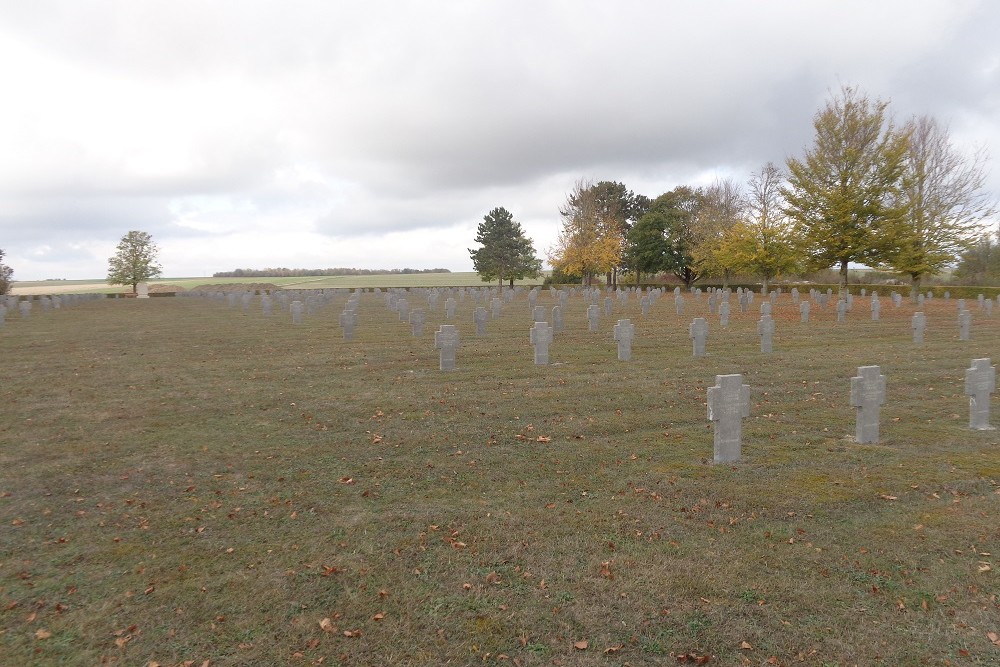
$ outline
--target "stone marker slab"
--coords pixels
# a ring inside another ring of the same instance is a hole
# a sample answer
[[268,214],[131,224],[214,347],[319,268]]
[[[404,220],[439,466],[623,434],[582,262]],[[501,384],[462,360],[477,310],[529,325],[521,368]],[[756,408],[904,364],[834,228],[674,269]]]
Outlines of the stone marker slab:
[[459,333],[456,326],[444,324],[440,326],[434,337],[435,343],[435,348],[439,350],[439,369],[443,371],[450,370],[454,370],[456,366],[456,351],[459,344]]
[[706,343],[708,332],[708,322],[703,318],[695,318],[689,326],[689,336],[692,340],[693,350],[693,357],[701,357],[706,355]]
[[545,365],[549,363],[549,348],[553,338],[553,333],[551,328],[548,323],[543,321],[539,322],[536,321],[530,332],[530,342],[534,349],[534,361],[535,365]]
[[750,386],[743,383],[742,375],[738,374],[716,375],[716,385],[707,389],[707,418],[714,423],[714,463],[722,463],[736,461],[741,457],[741,441],[742,419],[749,416],[750,406]]
[[992,366],[989,358],[973,359],[970,368],[966,370],[965,381],[965,394],[969,396],[970,417],[969,428],[975,430],[994,430],[989,421],[990,396],[996,389],[996,368]]
[[851,378],[851,392],[850,399],[851,405],[857,409],[856,431],[855,438],[858,443],[877,443],[879,438],[880,406],[885,403],[886,393],[886,377],[881,374],[879,366],[864,366],[858,368],[858,376]]
[[613,336],[618,345],[618,360],[623,361],[631,361],[631,348],[635,333],[635,327],[629,319],[621,319],[613,328]]

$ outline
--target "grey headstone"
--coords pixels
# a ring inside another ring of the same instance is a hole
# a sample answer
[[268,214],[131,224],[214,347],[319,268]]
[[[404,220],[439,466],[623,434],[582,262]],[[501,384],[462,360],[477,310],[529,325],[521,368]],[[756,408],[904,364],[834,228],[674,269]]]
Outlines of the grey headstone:
[[489,314],[485,308],[481,306],[477,306],[473,314],[473,318],[476,328],[476,335],[486,335],[486,324],[489,318]]
[[760,337],[760,352],[768,354],[773,353],[773,337],[775,330],[775,322],[769,315],[763,315],[757,324],[757,330]]
[[959,340],[964,341],[970,340],[972,317],[971,312],[967,310],[960,311],[958,316],[959,328]]
[[546,321],[536,321],[530,331],[530,342],[534,349],[534,363],[537,365],[545,365],[549,363],[549,348],[553,337],[551,328]]
[[730,308],[728,301],[723,301],[719,304],[718,311],[719,313],[720,327],[725,328],[729,326]]
[[495,320],[501,318],[501,299],[497,298],[493,298],[491,301],[491,318]]
[[558,333],[564,330],[562,307],[557,305],[552,307],[552,323],[553,333]]
[[613,336],[618,345],[618,360],[623,361],[631,361],[631,354],[632,343],[635,333],[635,328],[629,319],[621,319],[613,328]]
[[604,301],[604,306],[605,316],[610,317],[613,311],[613,302],[611,298],[607,297]]
[[808,323],[811,305],[810,301],[800,301],[799,307],[800,313],[800,321],[803,323]]
[[640,300],[641,315],[645,317],[649,315],[650,307],[651,300],[649,296],[643,296]]
[[714,423],[714,463],[722,463],[736,461],[741,457],[741,442],[742,418],[749,417],[750,403],[750,386],[742,383],[742,374],[716,375],[716,385],[707,389],[707,418]]
[[675,298],[675,311],[677,315],[682,315],[684,311],[684,297],[679,294]]
[[443,371],[448,370],[454,370],[456,366],[456,351],[459,344],[459,334],[455,325],[449,325],[445,324],[440,326],[434,337],[435,344],[435,348],[439,350],[439,369]]
[[836,309],[837,322],[844,322],[846,319],[846,315],[848,308],[847,302],[842,299],[838,301]]
[[858,376],[851,378],[851,405],[857,409],[856,433],[855,438],[858,443],[877,443],[879,439],[880,406],[885,403],[886,393],[886,377],[880,373],[880,366],[864,366],[858,368]]
[[547,322],[546,310],[544,306],[535,306],[533,309],[533,322]]
[[357,316],[354,311],[345,309],[339,317],[339,324],[343,330],[343,339],[350,342],[353,338],[355,327],[357,323]]
[[302,323],[304,309],[304,305],[300,300],[291,301],[290,307],[290,311],[292,318],[292,322],[294,325],[298,325]]
[[881,308],[880,301],[876,298],[871,300],[871,321],[879,321]]
[[446,320],[454,319],[455,315],[455,311],[457,303],[453,297],[448,297],[444,303]]
[[425,311],[421,308],[416,308],[411,311],[409,317],[409,322],[411,326],[411,334],[415,337],[422,336],[425,323],[426,323],[426,316]]
[[912,317],[911,322],[911,326],[913,333],[913,344],[923,344],[926,327],[926,318],[924,312],[916,312]]
[[592,332],[597,331],[600,317],[600,309],[596,304],[592,304],[587,307],[588,330]]
[[705,356],[706,352],[706,343],[708,332],[708,322],[703,318],[695,318],[689,326],[689,336],[692,340],[693,348],[693,356],[698,357]]
[[149,299],[149,284],[146,282],[140,282],[136,284],[137,298],[144,299]]
[[965,394],[969,396],[970,417],[969,428],[975,430],[994,430],[989,421],[990,396],[996,389],[996,368],[992,366],[989,358],[973,359],[970,368],[966,370],[965,381]]
[[261,298],[261,302],[262,314],[267,317],[269,317],[272,315],[273,305],[273,300],[269,295],[265,294]]

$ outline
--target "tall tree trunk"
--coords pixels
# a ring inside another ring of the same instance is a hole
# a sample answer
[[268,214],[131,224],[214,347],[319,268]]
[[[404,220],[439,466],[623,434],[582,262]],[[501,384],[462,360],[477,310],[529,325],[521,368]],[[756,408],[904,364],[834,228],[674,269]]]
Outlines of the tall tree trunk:
[[911,299],[913,303],[917,303],[917,298],[921,290],[922,280],[922,275],[918,274],[915,275],[911,274]]
[[842,260],[840,267],[839,292],[843,293],[846,291],[848,283],[848,260]]
[[730,270],[727,268],[723,268],[723,289],[727,289],[729,285]]
[[770,294],[769,287],[769,280],[767,276],[762,276],[762,288],[761,295],[766,296]]

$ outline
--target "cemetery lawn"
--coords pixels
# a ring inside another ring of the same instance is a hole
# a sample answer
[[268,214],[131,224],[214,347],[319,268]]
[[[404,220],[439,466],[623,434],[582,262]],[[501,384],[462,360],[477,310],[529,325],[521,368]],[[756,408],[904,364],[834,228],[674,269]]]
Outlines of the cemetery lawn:
[[[293,328],[290,318],[193,298],[96,300],[49,312],[37,307],[27,321],[9,311],[0,339],[0,661],[10,665],[635,665],[999,665],[1000,650],[1000,434],[969,430],[964,375],[973,358],[1000,360],[1000,312],[988,318],[973,302],[972,340],[959,342],[955,300],[928,302],[926,344],[911,343],[909,301],[897,310],[883,294],[881,322],[869,321],[867,299],[857,298],[846,323],[836,324],[833,304],[802,325],[787,293],[775,308],[774,354],[761,354],[756,331],[760,298],[742,315],[735,301],[728,331],[691,295],[679,317],[668,294],[643,318],[635,297],[588,333],[583,298],[572,297],[546,367],[532,365],[527,298],[523,293],[476,338],[470,297],[456,309],[462,343],[453,372],[440,372],[432,334],[443,321],[443,296],[419,339],[371,292],[362,298],[355,340],[344,343],[337,323],[346,295]],[[715,466],[704,399],[717,374],[741,373],[751,388],[751,414],[743,423],[743,459]],[[888,385],[878,444],[855,444],[849,380],[862,365],[880,365]],[[618,362],[610,328],[623,316],[637,326],[631,362]],[[708,357],[692,358],[687,325],[696,316],[709,318]]]

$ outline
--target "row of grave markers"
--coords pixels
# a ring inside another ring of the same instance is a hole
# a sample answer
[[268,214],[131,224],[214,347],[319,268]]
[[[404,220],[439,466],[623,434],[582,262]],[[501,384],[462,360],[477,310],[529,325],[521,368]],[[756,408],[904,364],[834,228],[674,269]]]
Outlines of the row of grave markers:
[[[716,375],[716,385],[707,389],[707,419],[713,423],[714,437],[714,460],[717,464],[740,460],[742,447],[742,419],[750,415],[750,389],[740,374]],[[886,399],[886,379],[879,366],[863,366],[858,368],[858,375],[851,378],[850,403],[856,410],[855,440],[859,443],[878,443],[880,433],[880,410]],[[973,430],[993,430],[989,417],[991,395],[996,389],[996,369],[989,358],[973,359],[965,374],[965,393],[969,398],[969,428]]]

